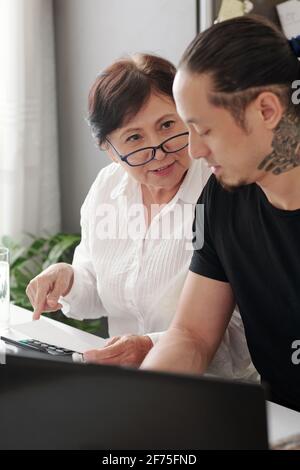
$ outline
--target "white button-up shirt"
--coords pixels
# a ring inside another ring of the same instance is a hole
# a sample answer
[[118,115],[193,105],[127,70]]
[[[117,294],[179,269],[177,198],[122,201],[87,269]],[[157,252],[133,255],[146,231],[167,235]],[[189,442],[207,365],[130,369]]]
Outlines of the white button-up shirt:
[[[77,319],[96,318],[108,316],[109,336],[129,334],[149,335],[154,344],[168,327],[175,313],[178,301],[190,264],[192,253],[192,227],[195,205],[210,173],[202,160],[193,161],[175,197],[154,216],[148,228],[145,223],[141,185],[126,173],[120,165],[113,163],[101,170],[91,188],[81,209],[82,239],[74,254],[73,264],[74,272],[74,281],[71,291],[64,299],[70,306],[69,312],[63,310],[66,315]],[[209,372],[228,377],[248,377],[253,371],[245,339],[243,326],[239,315],[236,311],[229,325],[223,341],[210,368]]]

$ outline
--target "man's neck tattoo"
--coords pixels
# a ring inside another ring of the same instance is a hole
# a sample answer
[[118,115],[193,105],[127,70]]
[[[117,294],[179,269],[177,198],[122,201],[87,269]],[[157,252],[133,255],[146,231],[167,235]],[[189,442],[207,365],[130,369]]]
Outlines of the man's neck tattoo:
[[272,143],[273,152],[266,157],[265,157],[258,167],[259,170],[271,171],[274,175],[278,175],[284,172],[286,172],[300,165],[300,118],[291,113],[287,113],[281,120],[274,131],[274,137]]

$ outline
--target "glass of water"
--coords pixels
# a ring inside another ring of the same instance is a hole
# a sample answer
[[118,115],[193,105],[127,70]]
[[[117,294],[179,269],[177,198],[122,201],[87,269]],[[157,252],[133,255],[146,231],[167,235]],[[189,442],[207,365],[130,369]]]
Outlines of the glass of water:
[[0,247],[0,330],[4,329],[9,327],[10,319],[10,291],[9,268],[9,252],[8,248]]

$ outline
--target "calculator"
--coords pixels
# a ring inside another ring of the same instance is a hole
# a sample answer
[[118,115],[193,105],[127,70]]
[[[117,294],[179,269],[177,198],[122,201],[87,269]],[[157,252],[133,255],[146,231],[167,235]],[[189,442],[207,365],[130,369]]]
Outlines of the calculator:
[[75,351],[60,347],[50,344],[38,341],[39,340],[30,339],[14,340],[1,336],[1,339],[5,342],[25,349],[48,354],[55,356],[71,356]]

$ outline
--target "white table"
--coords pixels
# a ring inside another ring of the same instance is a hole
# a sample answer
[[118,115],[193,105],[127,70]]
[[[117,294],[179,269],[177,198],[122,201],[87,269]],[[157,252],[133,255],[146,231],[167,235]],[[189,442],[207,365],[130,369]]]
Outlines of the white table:
[[[267,402],[267,421],[270,445],[272,445],[278,441],[300,433],[300,413],[294,411],[271,402]],[[41,322],[46,322],[47,325],[51,326],[51,333],[48,339],[43,340],[55,344],[55,330],[60,336],[62,332],[71,337],[74,342],[78,341],[78,345],[84,343],[98,348],[100,339],[90,334],[48,318],[46,317],[42,317]],[[31,321],[32,317],[32,313],[24,309],[11,305],[11,323],[12,327],[16,325]]]
[[277,442],[290,437],[297,434],[300,435],[300,413],[290,409],[271,402],[267,402],[267,406],[268,432],[270,445],[273,445]]

